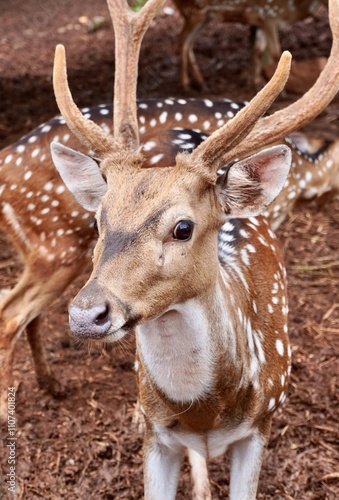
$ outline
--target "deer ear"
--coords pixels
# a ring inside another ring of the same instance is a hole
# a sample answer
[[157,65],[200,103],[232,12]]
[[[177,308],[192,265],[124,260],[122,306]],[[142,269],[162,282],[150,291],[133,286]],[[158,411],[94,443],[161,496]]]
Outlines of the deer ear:
[[101,200],[107,189],[107,185],[102,176],[97,163],[90,157],[67,147],[57,142],[53,141],[51,144],[51,153],[54,164],[66,186],[82,207],[91,212],[96,212]]
[[264,212],[266,208],[277,196],[283,187],[285,183],[291,164],[291,151],[287,146],[281,145],[266,149],[243,160],[237,162],[218,178],[216,188],[217,195],[225,213],[233,217],[244,218],[259,215]]

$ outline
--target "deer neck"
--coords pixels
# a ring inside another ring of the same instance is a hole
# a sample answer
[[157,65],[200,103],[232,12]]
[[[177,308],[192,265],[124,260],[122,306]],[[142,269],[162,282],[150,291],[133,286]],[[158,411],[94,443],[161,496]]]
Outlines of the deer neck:
[[230,318],[232,314],[231,305],[223,292],[223,282],[221,273],[216,282],[206,291],[199,296],[180,304],[174,305],[161,316],[138,327],[136,331],[138,355],[144,366],[145,371],[154,385],[158,388],[163,395],[171,401],[180,404],[185,404],[211,397],[215,389],[217,382],[220,378],[216,372],[225,368],[225,362],[233,366],[232,384],[240,382],[241,378],[241,370],[236,359],[236,353],[244,351],[236,346],[238,342]]

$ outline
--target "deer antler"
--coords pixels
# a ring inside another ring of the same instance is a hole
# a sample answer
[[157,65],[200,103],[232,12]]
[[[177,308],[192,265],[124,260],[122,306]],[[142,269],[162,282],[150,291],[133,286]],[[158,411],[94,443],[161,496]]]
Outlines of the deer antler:
[[57,45],[55,53],[53,72],[53,83],[56,100],[61,113],[65,119],[70,129],[79,140],[83,144],[93,150],[99,155],[107,153],[113,148],[113,138],[102,130],[99,126],[92,121],[85,118],[80,111],[74,102],[68,85],[66,63],[65,49],[63,45]]
[[253,128],[258,120],[269,108],[279,94],[283,89],[288,78],[291,64],[291,54],[285,50],[281,57],[276,70],[272,78],[265,86],[235,117],[214,133],[192,152],[191,159],[198,165],[202,161],[205,167],[213,168],[218,167],[217,165],[223,152],[225,151],[225,143],[228,149],[233,148],[245,138]]
[[141,42],[144,34],[158,9],[164,4],[165,0],[149,0],[139,13],[132,12],[125,0],[109,0],[108,5],[114,26],[115,36],[115,59],[116,63],[114,107],[114,137],[106,133],[92,121],[85,118],[74,102],[67,81],[65,50],[61,44],[56,47],[53,75],[54,90],[58,106],[70,129],[79,140],[94,151],[99,158],[106,155],[115,148],[126,148],[134,151],[139,145],[136,105],[137,66]]
[[118,63],[115,71],[114,98],[114,135],[115,139],[121,139],[123,143],[131,149],[135,149],[139,145],[139,140],[136,105],[136,96],[139,52],[142,40],[144,35],[156,13],[162,6],[166,0],[148,0],[139,13],[132,12],[125,0],[108,0],[108,5],[114,28],[115,38],[115,61]]
[[[202,159],[205,167],[216,171],[221,165],[226,164],[254,152],[264,145],[267,146],[282,138],[313,120],[317,115],[321,113],[332,100],[339,90],[339,0],[329,0],[329,18],[333,37],[332,50],[326,66],[316,82],[308,92],[296,102],[270,116],[258,119],[261,109],[256,110],[255,102],[260,93],[254,98],[244,110],[253,105],[257,123],[255,125],[252,119],[249,127],[247,121],[249,116],[244,113],[239,118],[235,128],[243,127],[244,133],[236,135],[236,139],[231,133],[233,122],[241,112],[230,122],[230,127],[225,126],[213,134],[194,151],[191,156],[194,165],[197,159]],[[217,157],[219,161],[212,161]],[[215,142],[214,138],[219,138]],[[231,140],[228,139],[231,134]]]

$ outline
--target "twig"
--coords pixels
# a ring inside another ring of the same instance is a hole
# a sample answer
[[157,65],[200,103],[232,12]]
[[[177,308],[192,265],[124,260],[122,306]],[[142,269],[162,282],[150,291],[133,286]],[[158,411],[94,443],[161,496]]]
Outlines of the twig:
[[323,481],[325,481],[335,479],[339,479],[339,472],[334,472],[327,474],[323,476],[317,480],[318,482]]
[[313,425],[313,429],[314,428],[321,430],[322,430],[336,434],[338,433],[338,430],[333,427],[332,427],[325,425]]
[[334,303],[336,304],[333,304],[330,308],[323,316],[322,321],[323,321],[329,318],[335,309],[339,307],[339,303]]

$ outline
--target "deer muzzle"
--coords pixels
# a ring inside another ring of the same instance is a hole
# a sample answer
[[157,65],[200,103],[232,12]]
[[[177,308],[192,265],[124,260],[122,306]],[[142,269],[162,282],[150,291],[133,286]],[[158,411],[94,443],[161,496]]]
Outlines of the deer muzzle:
[[86,338],[99,339],[107,336],[112,325],[112,322],[110,318],[110,310],[109,305],[104,303],[104,304],[85,309],[73,304],[69,308],[69,320],[70,328],[73,334],[79,337]]
[[128,316],[125,312],[120,302],[111,298],[108,300],[97,285],[95,281],[91,281],[81,290],[72,303],[69,308],[69,322],[72,333],[77,337],[91,339],[102,339],[112,337],[106,340],[113,340],[114,335],[128,322]]

